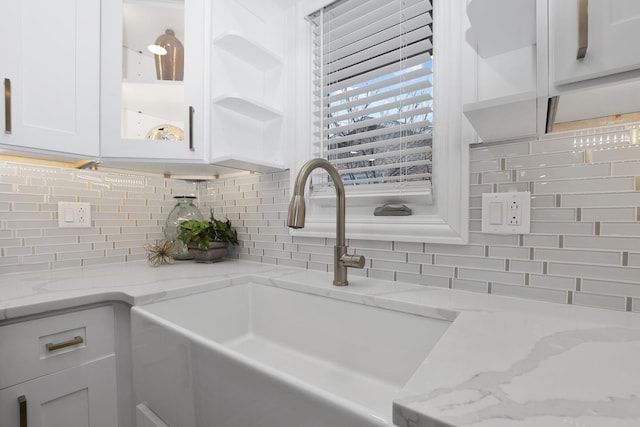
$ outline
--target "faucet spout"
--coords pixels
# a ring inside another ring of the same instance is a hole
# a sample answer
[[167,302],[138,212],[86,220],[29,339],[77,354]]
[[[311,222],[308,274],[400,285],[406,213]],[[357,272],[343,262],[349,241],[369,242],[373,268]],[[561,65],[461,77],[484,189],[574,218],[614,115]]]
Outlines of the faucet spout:
[[305,210],[304,193],[306,181],[313,170],[317,168],[321,168],[327,171],[333,182],[336,192],[336,243],[334,253],[334,279],[333,284],[336,286],[344,286],[348,285],[347,274],[347,267],[360,268],[364,267],[365,259],[361,256],[348,254],[347,250],[345,234],[345,210],[346,205],[344,185],[340,176],[336,169],[326,160],[321,158],[314,158],[303,165],[298,174],[293,187],[294,190],[288,213],[288,226],[292,228],[303,228],[305,223]]

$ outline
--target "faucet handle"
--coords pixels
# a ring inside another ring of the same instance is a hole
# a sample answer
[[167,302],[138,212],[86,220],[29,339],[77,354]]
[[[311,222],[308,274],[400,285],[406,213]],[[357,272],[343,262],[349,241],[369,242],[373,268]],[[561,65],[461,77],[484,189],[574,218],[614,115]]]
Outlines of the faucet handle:
[[364,267],[365,261],[364,256],[349,254],[345,254],[340,257],[340,262],[346,267],[357,268],[361,269]]

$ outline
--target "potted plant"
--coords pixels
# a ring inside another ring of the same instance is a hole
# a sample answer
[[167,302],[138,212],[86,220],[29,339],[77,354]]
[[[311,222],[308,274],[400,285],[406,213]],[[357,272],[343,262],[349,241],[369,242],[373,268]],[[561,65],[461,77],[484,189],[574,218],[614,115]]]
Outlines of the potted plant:
[[209,220],[203,220],[191,219],[181,223],[180,226],[181,231],[178,237],[187,247],[189,252],[197,262],[211,263],[220,261],[228,254],[228,244],[238,245],[237,231],[232,226],[230,220],[221,221],[214,218],[212,209]]

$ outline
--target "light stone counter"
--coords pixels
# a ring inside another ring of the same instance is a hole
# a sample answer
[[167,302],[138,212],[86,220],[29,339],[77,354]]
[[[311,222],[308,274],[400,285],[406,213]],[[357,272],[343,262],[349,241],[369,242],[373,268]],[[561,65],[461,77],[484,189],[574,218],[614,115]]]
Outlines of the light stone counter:
[[152,268],[143,263],[137,263],[15,275],[0,275],[0,321],[104,301],[122,301],[133,306],[250,281],[387,308],[417,313],[454,322],[396,399],[393,406],[393,422],[402,427],[430,426],[513,427],[517,426],[572,427],[640,427],[640,315],[586,308],[362,278],[352,274],[348,288],[334,288],[329,274],[237,261],[228,261],[211,265],[184,263]]

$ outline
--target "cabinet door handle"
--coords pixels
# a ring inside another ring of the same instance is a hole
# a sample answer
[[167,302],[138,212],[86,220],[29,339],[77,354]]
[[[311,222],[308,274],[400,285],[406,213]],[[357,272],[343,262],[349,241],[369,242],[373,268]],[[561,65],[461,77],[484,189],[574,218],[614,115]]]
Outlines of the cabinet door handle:
[[18,397],[19,410],[19,427],[27,427],[27,401],[25,395],[22,395]]
[[5,109],[5,134],[11,134],[12,132],[11,104],[11,82],[9,78],[4,78],[4,87]]
[[47,351],[51,352],[64,348],[80,344],[84,342],[83,338],[81,336],[77,336],[72,339],[64,342],[53,344],[55,343],[47,343],[46,346]]
[[577,59],[581,59],[585,58],[588,47],[588,0],[578,0],[578,44]]
[[193,134],[193,118],[195,111],[194,107],[189,105],[188,129],[189,127],[189,148],[191,151],[195,151],[194,147]]

